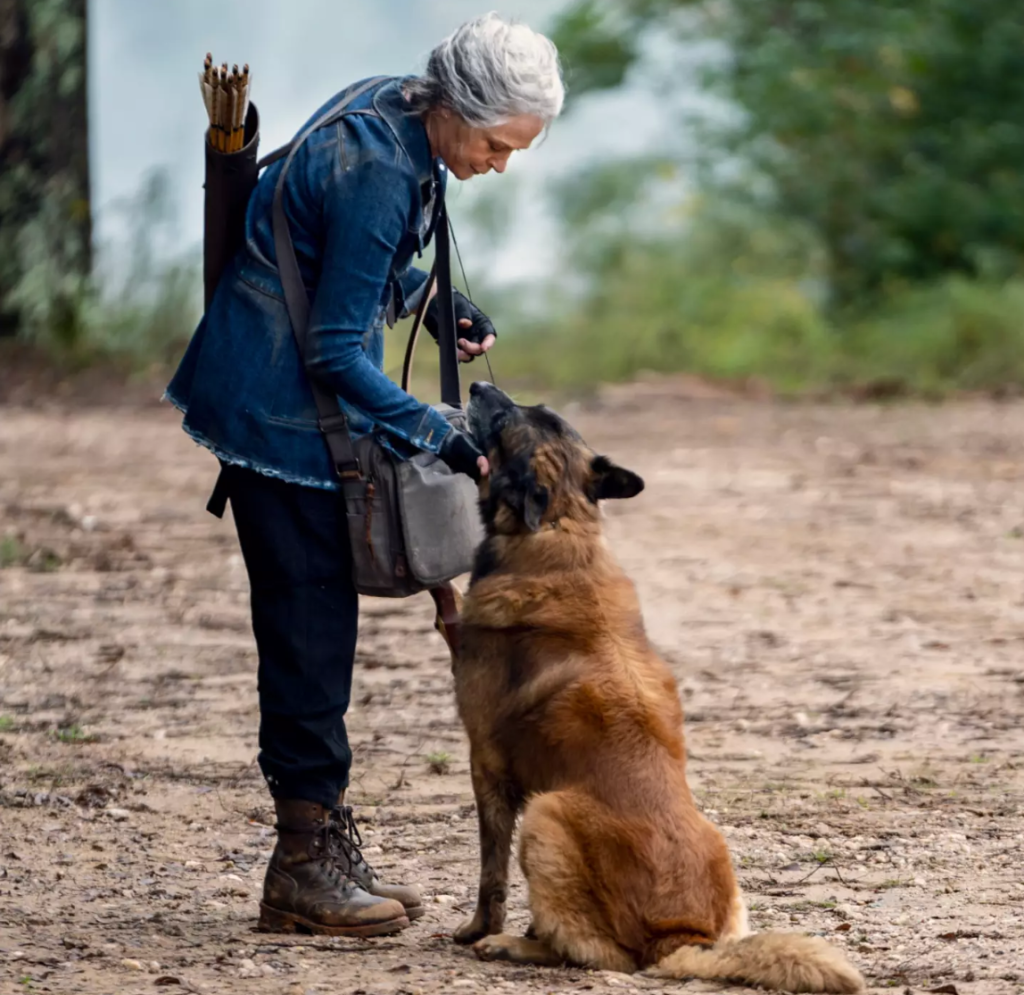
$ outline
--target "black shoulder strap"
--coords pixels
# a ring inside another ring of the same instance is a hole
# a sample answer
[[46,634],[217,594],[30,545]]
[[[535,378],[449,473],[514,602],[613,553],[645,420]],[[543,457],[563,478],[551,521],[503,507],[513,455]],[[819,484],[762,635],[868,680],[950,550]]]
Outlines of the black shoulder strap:
[[451,279],[449,234],[449,224],[445,202],[441,200],[436,227],[435,241],[438,311],[438,338],[441,397],[442,402],[456,408],[461,408],[462,404],[458,364],[458,353],[453,291]]
[[[388,78],[378,76],[349,93],[303,131],[293,142],[271,154],[261,162],[260,166],[286,158],[276,183],[272,209],[272,221],[278,267],[293,331],[300,354],[305,362],[310,307],[284,209],[285,182],[289,168],[298,150],[312,133],[349,113],[346,109],[357,97]],[[447,219],[443,202],[440,206],[437,236],[439,315],[439,340],[441,344],[441,369],[442,401],[461,408],[453,301],[450,276]],[[360,475],[361,470],[353,448],[345,417],[334,393],[309,372],[307,366],[307,373],[319,416],[319,425],[338,473],[342,478]]]

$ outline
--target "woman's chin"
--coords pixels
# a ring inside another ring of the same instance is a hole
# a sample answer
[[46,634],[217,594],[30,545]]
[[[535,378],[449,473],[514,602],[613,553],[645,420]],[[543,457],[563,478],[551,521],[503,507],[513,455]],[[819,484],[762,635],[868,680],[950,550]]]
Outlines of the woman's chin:
[[468,180],[479,174],[471,165],[465,162],[458,162],[448,165],[449,172],[458,180],[463,181]]

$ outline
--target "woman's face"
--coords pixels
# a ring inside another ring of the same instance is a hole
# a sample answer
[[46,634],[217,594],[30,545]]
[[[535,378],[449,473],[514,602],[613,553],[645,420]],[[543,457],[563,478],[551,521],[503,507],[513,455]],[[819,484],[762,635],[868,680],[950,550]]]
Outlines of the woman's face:
[[459,180],[466,180],[493,170],[499,173],[504,172],[512,152],[528,148],[544,128],[540,117],[529,114],[519,115],[498,126],[485,129],[471,126],[456,114],[442,109],[432,113],[427,122],[427,129],[434,155],[441,158],[451,173]]

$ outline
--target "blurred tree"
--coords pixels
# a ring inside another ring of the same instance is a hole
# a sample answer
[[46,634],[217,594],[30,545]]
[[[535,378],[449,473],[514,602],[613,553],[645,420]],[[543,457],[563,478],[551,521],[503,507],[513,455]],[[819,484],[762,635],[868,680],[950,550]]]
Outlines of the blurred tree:
[[65,344],[74,341],[80,332],[80,305],[91,266],[91,218],[89,188],[86,50],[87,0],[0,0],[0,329],[49,336]]
[[713,39],[723,43],[724,58],[708,61],[702,76],[706,87],[742,112],[697,125],[698,181],[704,189],[743,198],[807,226],[825,248],[827,278],[834,303],[860,302],[899,285],[928,281],[949,272],[1002,277],[1024,269],[1024,6],[1004,0],[899,0],[876,4],[857,0],[580,0],[561,18],[554,33],[564,57],[573,99],[590,90],[619,86],[645,49],[638,41],[649,31],[684,40]]

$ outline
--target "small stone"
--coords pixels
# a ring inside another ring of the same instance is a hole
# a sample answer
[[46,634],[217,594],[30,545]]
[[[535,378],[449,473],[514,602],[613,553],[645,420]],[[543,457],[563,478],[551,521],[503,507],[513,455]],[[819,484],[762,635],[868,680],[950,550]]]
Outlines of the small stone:
[[455,902],[456,900],[455,896],[449,895],[435,895],[433,898],[433,902],[437,904],[450,904]]
[[139,971],[143,971],[143,966],[141,962],[137,960],[125,958],[121,962],[121,966],[127,969]]
[[617,987],[626,985],[633,986],[635,982],[633,976],[622,972],[606,971],[600,971],[602,978],[609,984]]
[[149,962],[148,967],[151,972],[155,973],[160,971],[161,967],[160,963],[156,960]]
[[276,972],[275,969],[269,964],[264,964],[260,966],[260,970],[263,975],[267,977],[275,976]]
[[107,808],[105,811],[108,817],[116,821],[125,821],[130,819],[131,814],[128,810],[120,808]]
[[255,964],[254,961],[248,958],[245,958],[239,961],[239,968],[245,970],[250,970],[255,968]]

